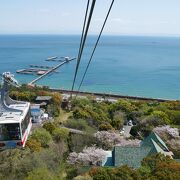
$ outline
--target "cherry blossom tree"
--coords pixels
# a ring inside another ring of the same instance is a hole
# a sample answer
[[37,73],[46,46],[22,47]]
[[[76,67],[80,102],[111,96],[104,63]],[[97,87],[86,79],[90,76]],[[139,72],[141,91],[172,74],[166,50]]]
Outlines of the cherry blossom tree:
[[100,165],[101,162],[105,159],[106,155],[106,151],[105,151],[102,149],[98,148],[94,146],[90,147],[88,147],[84,148],[82,152],[78,153],[74,152],[70,153],[69,157],[68,158],[68,163],[70,164],[74,164],[91,165]]
[[99,141],[107,143],[111,145],[112,146],[139,146],[140,144],[140,140],[136,139],[132,140],[127,139],[119,134],[114,132],[102,131],[99,131],[93,135],[99,140]]

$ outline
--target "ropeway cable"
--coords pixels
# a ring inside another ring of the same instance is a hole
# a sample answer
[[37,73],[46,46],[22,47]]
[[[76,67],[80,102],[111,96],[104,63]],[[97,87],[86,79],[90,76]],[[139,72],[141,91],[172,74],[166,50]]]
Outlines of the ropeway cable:
[[[79,49],[78,55],[76,68],[75,73],[77,73],[79,61],[79,58],[82,47],[83,37],[84,39],[84,34],[86,23],[87,17],[89,6],[89,4],[90,0],[88,0],[87,3],[85,15],[84,19],[83,28],[81,36],[80,44]],[[74,83],[75,83],[73,80],[72,91],[74,88]],[[75,79],[75,76],[74,77]]]
[[81,87],[83,82],[88,70],[89,66],[91,62],[96,49],[98,44],[104,28],[110,13],[113,5],[114,4],[114,0],[112,0],[112,1],[107,14],[102,27],[97,40],[96,42],[90,58],[85,70],[84,75],[83,73],[83,77],[81,81],[77,91],[78,91],[76,94],[76,97],[77,95]]
[[[85,30],[84,34],[82,30],[82,36],[81,38],[82,40],[80,44],[79,54],[78,56],[76,68],[74,76],[73,83],[71,91],[73,92],[76,79],[78,70],[79,68],[79,66],[81,59],[82,54],[86,40],[86,39],[88,32],[91,20],[95,5],[96,1],[97,0],[93,0],[91,6],[88,19],[86,27],[85,28],[86,20],[86,16],[88,15],[85,15],[84,25],[83,28]],[[86,13],[88,10],[88,6],[87,4]],[[72,97],[72,92],[71,95]]]

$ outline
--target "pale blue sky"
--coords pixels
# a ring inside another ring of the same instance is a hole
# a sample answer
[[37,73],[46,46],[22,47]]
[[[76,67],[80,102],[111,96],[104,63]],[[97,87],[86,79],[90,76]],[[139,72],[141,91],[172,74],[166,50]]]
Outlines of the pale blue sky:
[[[0,0],[0,34],[80,34],[87,0]],[[115,0],[114,6],[104,31],[105,34],[121,34],[144,35],[180,35],[180,0]],[[97,1],[90,31],[93,34],[98,33],[108,7],[110,4],[111,0],[97,0]]]

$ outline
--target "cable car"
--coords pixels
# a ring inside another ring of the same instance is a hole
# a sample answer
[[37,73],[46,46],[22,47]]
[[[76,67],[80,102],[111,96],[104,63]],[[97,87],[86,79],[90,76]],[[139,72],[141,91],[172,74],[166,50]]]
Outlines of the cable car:
[[31,130],[32,125],[30,111],[30,103],[28,102],[15,101],[10,98],[8,94],[10,84],[11,85],[18,86],[17,82],[9,72],[7,73],[3,73],[2,78],[3,76],[3,86],[1,90],[0,101],[0,150],[8,149],[9,148],[24,147]]
[[24,103],[26,104],[14,104],[9,106],[9,107],[14,109],[21,110],[21,112],[14,112],[8,111],[10,112],[4,112],[0,114],[0,150],[3,149],[19,147],[24,147],[30,132],[32,124],[31,122],[30,109],[30,104],[28,103]]

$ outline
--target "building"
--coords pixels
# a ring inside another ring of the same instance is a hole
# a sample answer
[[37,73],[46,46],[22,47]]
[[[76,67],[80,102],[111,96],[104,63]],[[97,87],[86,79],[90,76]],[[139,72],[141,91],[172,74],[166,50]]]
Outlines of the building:
[[40,109],[40,105],[36,104],[31,105],[31,109],[30,107],[31,111],[31,115],[33,124],[34,123],[41,123],[41,122],[43,118],[44,111]]
[[52,98],[51,96],[37,96],[36,99],[37,104],[40,104],[41,106],[45,106],[50,103],[50,102]]
[[142,160],[147,156],[158,153],[163,153],[161,154],[167,155],[171,157],[173,156],[173,153],[171,152],[163,141],[156,133],[152,132],[151,134],[142,141],[141,142],[140,146],[130,147],[115,146],[110,156],[109,152],[108,154],[105,161],[102,164],[102,166],[112,166],[119,167],[117,166],[127,165],[131,167],[136,168],[140,167],[141,163]]

